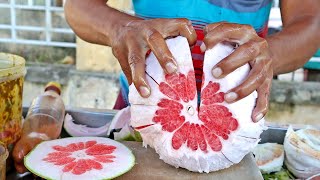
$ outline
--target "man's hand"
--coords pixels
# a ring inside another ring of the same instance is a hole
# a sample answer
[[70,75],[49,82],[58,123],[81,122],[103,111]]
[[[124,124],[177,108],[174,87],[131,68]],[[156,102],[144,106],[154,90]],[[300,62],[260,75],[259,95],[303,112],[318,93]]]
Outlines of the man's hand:
[[268,109],[268,101],[270,92],[270,88],[273,75],[272,65],[272,61],[267,41],[257,35],[255,31],[251,26],[221,22],[221,23],[210,24],[204,30],[205,35],[204,42],[201,46],[201,50],[204,51],[211,48],[220,42],[225,42],[236,43],[238,46],[235,51],[216,65],[212,70],[213,77],[222,78],[235,70],[239,67],[247,63],[251,65],[251,70],[247,78],[243,83],[227,92],[226,93],[225,98],[226,102],[231,103],[241,99],[252,93],[253,91],[257,90],[258,96],[255,109],[253,111],[252,118],[255,123],[264,117]]
[[154,19],[152,20],[134,20],[130,21],[125,25],[120,27],[111,39],[111,46],[114,54],[118,59],[123,71],[127,78],[130,85],[132,81],[136,88],[142,97],[148,97],[150,94],[150,88],[146,81],[145,70],[145,63],[146,53],[151,49],[157,58],[161,66],[167,74],[176,72],[177,66],[173,56],[169,50],[165,42],[165,38],[173,36],[181,35],[187,38],[190,45],[196,44],[196,33],[192,26],[191,22],[186,19]]

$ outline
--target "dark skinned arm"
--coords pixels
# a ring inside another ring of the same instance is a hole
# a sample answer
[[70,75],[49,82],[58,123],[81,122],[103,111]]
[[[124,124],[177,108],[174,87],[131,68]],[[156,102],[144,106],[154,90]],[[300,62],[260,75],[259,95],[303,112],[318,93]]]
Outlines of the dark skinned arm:
[[[206,37],[204,41],[208,49],[221,40],[234,41],[240,45],[237,51],[214,67],[214,69],[220,71],[213,71],[213,73],[220,77],[224,77],[238,67],[249,62],[253,69],[244,83],[228,92],[225,98],[227,102],[231,103],[240,99],[257,89],[259,95],[256,108],[253,112],[252,118],[257,121],[263,117],[267,111],[269,94],[272,76],[294,70],[300,67],[309,59],[319,46],[319,34],[317,34],[319,27],[319,0],[307,0],[302,3],[291,0],[284,0],[281,4],[282,13],[284,24],[283,31],[265,39],[259,38],[251,26],[226,23],[218,23],[207,26],[206,31]],[[195,33],[190,22],[185,19],[176,19],[170,20],[166,19],[146,20],[142,20],[125,14],[111,8],[106,5],[104,0],[85,0],[81,1],[73,0],[68,0],[65,7],[66,16],[69,23],[76,33],[84,40],[94,43],[111,46],[114,54],[118,59],[121,66],[128,79],[129,83],[133,82],[142,97],[147,97],[150,93],[150,89],[146,82],[144,71],[145,54],[150,49],[154,52],[165,72],[170,73],[175,72],[176,66],[173,57],[164,42],[164,38],[171,36],[182,35],[187,37],[190,45],[195,44]]]
[[320,46],[320,0],[307,0],[303,1],[289,0],[282,0],[280,4],[283,24],[283,30],[273,35],[266,38],[268,42],[269,46],[273,59],[273,69],[274,75],[276,75],[293,71],[303,66],[317,50]]
[[82,39],[88,42],[96,44],[111,46],[111,37],[116,36],[113,34],[118,32],[117,31],[121,26],[125,26],[130,20],[138,20],[139,18],[123,13],[106,5],[107,0],[80,0],[82,1],[74,0],[67,0],[65,6],[64,6],[66,18],[67,21],[75,33]]
[[93,43],[110,46],[114,55],[118,60],[122,69],[128,80],[129,84],[133,83],[142,97],[149,97],[151,90],[146,80],[145,71],[145,57],[147,52],[151,49],[157,58],[164,71],[168,74],[176,72],[177,66],[175,61],[165,42],[165,38],[173,36],[181,35],[187,38],[190,45],[196,44],[196,34],[189,20],[185,19],[161,19],[143,20],[139,18],[131,16],[107,6],[105,0],[68,0],[65,5],[65,10],[66,18],[71,27],[78,36],[84,40]]
[[246,63],[250,63],[252,69],[246,80],[243,83],[227,92],[226,91],[225,100],[230,103],[237,101],[245,97],[253,91],[257,89],[258,97],[255,108],[252,115],[252,119],[256,121],[260,119],[267,113],[272,76],[296,70],[304,65],[316,51],[320,46],[320,0],[314,0],[298,1],[292,0],[283,0],[281,3],[283,25],[283,30],[280,32],[264,39],[259,37],[251,26],[222,22],[208,25],[205,29],[205,34],[204,43],[201,50],[209,49],[219,42],[226,41],[237,43],[240,47],[230,55],[216,65],[213,69],[212,73],[217,78],[222,78],[239,67]]

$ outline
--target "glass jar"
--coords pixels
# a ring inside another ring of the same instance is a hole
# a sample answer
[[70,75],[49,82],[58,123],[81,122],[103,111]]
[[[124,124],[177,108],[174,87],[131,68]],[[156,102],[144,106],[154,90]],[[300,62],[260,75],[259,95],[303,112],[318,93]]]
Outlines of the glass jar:
[[25,65],[25,61],[22,57],[10,54],[0,53],[0,141],[5,144],[8,148],[16,142],[20,136],[21,132],[22,118],[22,103],[23,87],[24,77],[26,73]]

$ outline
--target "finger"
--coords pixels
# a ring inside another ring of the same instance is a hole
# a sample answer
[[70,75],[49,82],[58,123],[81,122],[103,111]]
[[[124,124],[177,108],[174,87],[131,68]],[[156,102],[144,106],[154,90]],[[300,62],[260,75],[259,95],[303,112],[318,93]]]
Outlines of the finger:
[[256,102],[256,106],[254,110],[253,109],[252,118],[255,123],[256,122],[260,121],[266,114],[268,110],[269,99],[271,84],[271,79],[273,78],[267,78],[263,84],[257,89],[258,97]]
[[132,74],[128,61],[127,56],[125,56],[129,53],[126,51],[128,51],[126,47],[123,47],[119,48],[112,48],[112,51],[113,55],[117,58],[122,70],[126,77],[129,84],[133,83],[132,82],[132,78],[131,74]]
[[23,164],[23,160],[26,154],[28,154],[29,151],[30,153],[30,149],[31,149],[29,144],[23,144],[19,141],[18,141],[14,148],[12,153],[15,167],[18,173],[23,173],[27,171]]
[[208,31],[209,32],[218,26],[219,26],[224,23],[226,22],[219,22],[217,23],[207,24],[209,25],[205,26],[204,31],[204,35],[207,35]]
[[[213,47],[218,43],[225,41],[230,42],[236,43],[240,45],[241,45],[247,42],[251,39],[255,37],[257,37],[257,35],[255,31],[251,26],[247,25],[233,24],[227,23],[223,23],[208,32],[203,41],[205,45],[206,49],[211,49]],[[205,49],[201,49],[204,50],[206,50]]]
[[22,162],[22,164],[20,163],[14,163],[14,165],[16,169],[17,172],[21,174],[27,172],[27,170],[25,166],[24,166]]
[[238,86],[232,89],[226,93],[225,98],[226,102],[231,103],[239,100],[247,96],[257,89],[265,80],[268,76],[267,71],[270,67],[271,61],[267,60],[261,61],[260,60],[258,64],[257,62],[250,72],[246,80]]
[[[178,19],[156,19],[156,24],[154,28],[159,31],[160,34],[165,38],[173,36],[178,36],[180,35],[186,37],[190,46],[194,45],[196,43],[197,37],[196,32],[194,29],[190,20],[184,18],[180,18]],[[166,24],[166,26],[163,26],[163,24]]]
[[132,74],[127,58],[125,58],[123,59],[127,62],[125,63],[120,63],[121,68],[127,79],[129,86],[132,82]]
[[145,98],[150,96],[151,91],[146,79],[145,72],[145,55],[147,51],[142,48],[141,45],[133,42],[128,42],[129,45],[128,50],[129,50],[128,55],[128,61],[131,71],[132,81],[140,95]]
[[[208,33],[209,32],[213,29],[219,26],[224,23],[226,22],[218,22],[220,23],[216,23],[210,24],[206,26],[205,25],[204,32],[205,37]],[[204,44],[203,42],[200,46],[200,48],[201,52],[205,52],[206,48],[205,42]]]
[[153,52],[157,58],[161,66],[167,74],[175,73],[177,70],[177,65],[175,61],[173,56],[168,48],[166,43],[161,34],[155,30],[152,30],[152,32],[150,32],[146,35],[147,37],[147,42],[150,48]]
[[259,41],[250,41],[240,46],[232,53],[221,61],[216,65],[212,68],[212,73],[215,78],[222,78],[248,62],[253,60],[259,55],[261,47],[262,49],[264,45],[266,42],[264,39],[260,38]]

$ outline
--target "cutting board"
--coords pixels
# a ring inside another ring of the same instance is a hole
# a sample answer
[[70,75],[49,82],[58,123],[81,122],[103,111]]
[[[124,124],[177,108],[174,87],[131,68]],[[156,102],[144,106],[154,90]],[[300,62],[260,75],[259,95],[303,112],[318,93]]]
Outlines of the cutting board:
[[214,172],[208,173],[199,173],[191,172],[187,170],[180,168],[176,168],[165,163],[159,159],[159,155],[151,148],[144,148],[141,143],[137,142],[121,142],[125,145],[131,149],[136,158],[136,162],[134,166],[130,171],[123,175],[117,178],[117,180],[211,180],[215,179],[220,180],[264,180],[257,166],[254,161],[252,154],[246,155],[242,161],[238,164],[234,165],[229,168]]

